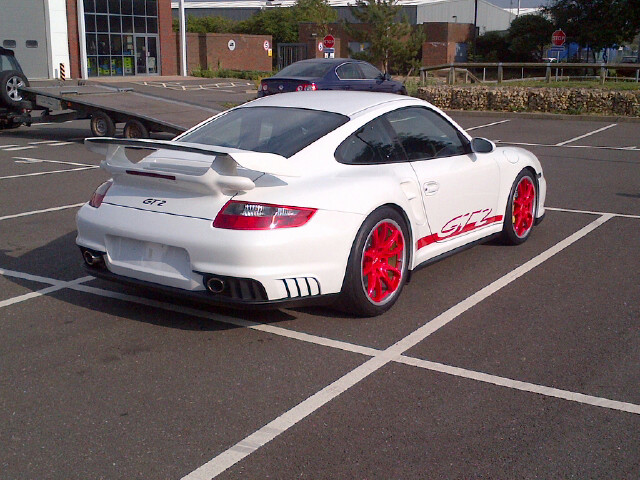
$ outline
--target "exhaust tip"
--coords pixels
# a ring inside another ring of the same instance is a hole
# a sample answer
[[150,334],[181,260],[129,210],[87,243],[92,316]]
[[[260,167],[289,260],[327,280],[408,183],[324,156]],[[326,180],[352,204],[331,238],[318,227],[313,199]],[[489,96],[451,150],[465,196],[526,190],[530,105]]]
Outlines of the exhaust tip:
[[220,292],[221,294],[224,289],[225,285],[224,281],[220,279],[215,277],[210,277],[206,282],[206,287],[208,291],[214,294],[219,294]]
[[86,264],[90,266],[95,266],[102,263],[103,259],[102,255],[93,252],[89,250],[84,250],[83,254],[83,258]]

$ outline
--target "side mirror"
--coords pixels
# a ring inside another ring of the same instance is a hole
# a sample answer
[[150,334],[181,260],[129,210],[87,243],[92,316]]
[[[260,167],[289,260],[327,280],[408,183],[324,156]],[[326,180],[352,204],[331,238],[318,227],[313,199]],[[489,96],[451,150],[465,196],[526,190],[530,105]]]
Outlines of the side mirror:
[[392,79],[391,75],[389,73],[385,73],[384,76],[384,80],[388,81]]
[[480,137],[472,138],[471,145],[473,152],[478,153],[490,153],[495,150],[496,146],[493,142],[485,138]]

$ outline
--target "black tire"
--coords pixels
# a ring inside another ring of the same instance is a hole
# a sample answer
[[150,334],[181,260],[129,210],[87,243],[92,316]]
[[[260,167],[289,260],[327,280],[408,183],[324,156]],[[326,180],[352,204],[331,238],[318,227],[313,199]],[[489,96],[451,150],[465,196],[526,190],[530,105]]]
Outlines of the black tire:
[[140,120],[132,119],[126,122],[123,132],[123,136],[126,138],[134,138],[132,139],[141,138],[149,138],[149,130]]
[[0,123],[0,130],[3,129],[15,129],[21,126],[23,124],[21,123]]
[[503,243],[511,245],[518,245],[524,243],[529,237],[534,226],[538,191],[534,175],[530,170],[526,169],[520,172],[513,183],[506,208],[503,230],[501,236]]
[[[410,239],[405,221],[401,214],[389,207],[381,207],[372,213],[364,222],[355,238],[349,258],[342,290],[341,307],[347,312],[366,317],[379,315],[390,309],[397,299],[406,281],[408,270]],[[384,270],[386,277],[375,278],[365,274],[366,269],[372,270],[376,264],[380,275]],[[376,230],[383,235],[384,247],[390,247],[383,253],[383,245],[380,243],[376,246],[374,242],[381,242],[380,237],[376,238],[374,234]],[[388,255],[395,252],[397,255]],[[369,254],[365,255],[366,250]]]
[[113,137],[115,134],[115,125],[113,121],[110,116],[105,113],[101,111],[97,111],[91,115],[90,126],[92,134],[96,137]]
[[16,70],[10,70],[0,73],[0,102],[9,107],[20,107],[23,100],[23,96],[18,89],[22,87],[28,87],[29,83],[26,77],[20,72]]

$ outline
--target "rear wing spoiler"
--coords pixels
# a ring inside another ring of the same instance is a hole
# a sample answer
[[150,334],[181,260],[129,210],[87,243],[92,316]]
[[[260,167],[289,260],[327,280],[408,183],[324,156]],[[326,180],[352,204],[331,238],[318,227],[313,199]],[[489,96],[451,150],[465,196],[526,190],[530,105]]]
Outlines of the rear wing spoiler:
[[[295,177],[300,176],[298,169],[286,158],[276,154],[256,152],[223,147],[172,141],[149,139],[122,139],[97,137],[85,139],[85,145],[90,151],[106,156],[100,166],[113,175],[128,174],[169,178],[198,185],[202,189],[206,191],[232,190],[239,191],[247,191],[253,189],[255,185],[252,180],[244,176],[238,176],[237,167],[266,173],[274,176]],[[213,161],[210,166],[195,165],[187,160],[182,162],[169,158],[150,159],[143,164],[132,163],[126,155],[126,148],[160,151],[165,150],[211,156]]]

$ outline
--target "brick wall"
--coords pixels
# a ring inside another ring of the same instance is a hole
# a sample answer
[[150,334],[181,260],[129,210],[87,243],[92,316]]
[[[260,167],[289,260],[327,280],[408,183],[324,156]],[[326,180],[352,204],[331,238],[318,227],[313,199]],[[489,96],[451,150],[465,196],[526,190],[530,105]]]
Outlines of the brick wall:
[[70,71],[67,78],[81,78],[80,55],[78,25],[77,0],[67,0],[67,19],[68,41],[69,49]]
[[177,52],[176,43],[174,39],[175,35],[172,31],[172,21],[171,0],[158,0],[158,24],[160,48],[161,66],[160,74],[166,76],[180,74],[178,65],[174,60],[177,56]]
[[[189,73],[198,68],[214,70],[218,68],[241,70],[272,71],[272,57],[268,57],[268,51],[263,48],[266,40],[272,49],[272,37],[268,35],[218,34],[211,33],[205,34],[187,33],[187,69]],[[179,35],[174,32],[171,36],[171,40],[175,48],[179,52]],[[174,69],[179,67],[179,53],[173,56]],[[235,44],[235,49],[231,50],[228,43],[232,40]]]
[[439,22],[433,22],[431,23],[425,23],[421,25],[424,31],[426,40],[423,44],[422,49],[422,64],[425,66],[436,65],[455,62],[456,52],[456,44],[473,41],[473,25],[469,24],[462,24]]

